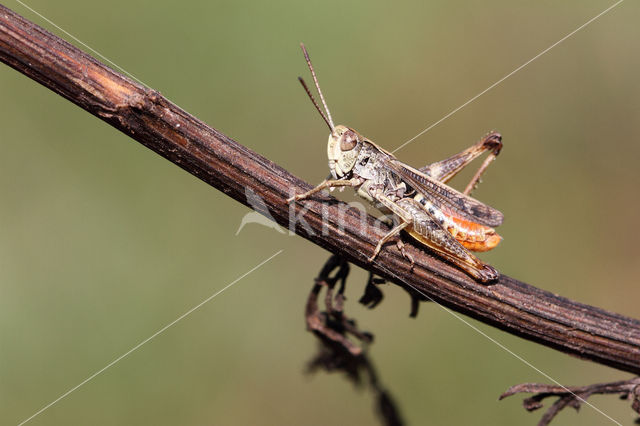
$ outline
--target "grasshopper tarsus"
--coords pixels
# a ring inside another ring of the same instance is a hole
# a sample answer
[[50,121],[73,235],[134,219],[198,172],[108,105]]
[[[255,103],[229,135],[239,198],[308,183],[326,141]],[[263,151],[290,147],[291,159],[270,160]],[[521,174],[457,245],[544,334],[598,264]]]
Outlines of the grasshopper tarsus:
[[410,262],[410,270],[413,270],[415,263],[414,259],[411,255],[406,252],[404,242],[399,238],[396,243],[398,250],[401,252],[402,256]]
[[487,264],[483,264],[482,270],[479,273],[479,280],[485,284],[489,284],[497,281],[500,277],[500,273],[493,267]]
[[[415,263],[414,257],[406,252],[404,243],[399,237],[396,242],[396,245],[402,256],[410,262],[410,270],[413,270]],[[379,254],[382,248],[387,241],[383,237],[379,242],[372,256],[370,256],[367,260],[368,263],[372,263]]]
[[492,150],[493,155],[498,155],[501,150],[503,146],[502,140],[502,136],[499,132],[495,131],[491,131],[485,136],[484,141],[484,145]]

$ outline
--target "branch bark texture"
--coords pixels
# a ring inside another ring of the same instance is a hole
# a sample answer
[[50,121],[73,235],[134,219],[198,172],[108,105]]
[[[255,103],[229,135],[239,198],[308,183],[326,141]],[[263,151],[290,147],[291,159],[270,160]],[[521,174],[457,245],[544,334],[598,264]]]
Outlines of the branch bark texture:
[[573,355],[640,375],[640,321],[566,299],[503,275],[497,283],[488,286],[479,284],[460,271],[408,242],[406,250],[415,260],[414,269],[393,245],[388,245],[371,265],[366,260],[386,230],[369,217],[364,222],[358,209],[348,210],[339,200],[308,199],[291,207],[285,200],[292,194],[310,190],[310,186],[274,163],[236,142],[174,105],[157,92],[134,82],[68,43],[0,5],[0,60],[86,110],[185,170],[247,206],[247,190],[251,190],[263,200],[272,217],[286,228],[294,218],[296,233],[336,254],[403,287],[417,289],[428,298],[467,315],[511,333]]

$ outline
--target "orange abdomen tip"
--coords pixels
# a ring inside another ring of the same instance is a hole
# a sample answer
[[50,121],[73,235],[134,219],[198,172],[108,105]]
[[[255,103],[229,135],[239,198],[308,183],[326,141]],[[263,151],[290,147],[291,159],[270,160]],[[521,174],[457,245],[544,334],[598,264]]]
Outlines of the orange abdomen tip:
[[464,247],[471,251],[478,252],[485,252],[490,250],[494,248],[499,244],[502,239],[501,235],[495,234],[488,235],[486,239],[482,241],[459,241]]

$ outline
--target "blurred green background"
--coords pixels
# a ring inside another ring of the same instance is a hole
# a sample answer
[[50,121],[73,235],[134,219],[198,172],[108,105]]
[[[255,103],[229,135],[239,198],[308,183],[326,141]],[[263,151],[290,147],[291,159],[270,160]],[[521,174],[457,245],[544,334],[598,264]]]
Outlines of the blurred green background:
[[[0,66],[0,227],[0,424],[18,423],[280,249],[282,254],[31,421],[33,425],[104,424],[174,425],[375,424],[371,395],[335,376],[303,374],[317,343],[304,327],[303,305],[315,275],[329,254],[305,240],[251,224],[235,235],[246,208],[5,65]],[[336,122],[351,125],[387,149],[393,149],[614,3],[609,1],[358,2],[126,1],[93,2],[29,0],[29,5],[199,118],[313,184],[326,177],[326,128],[295,79],[308,74],[298,43],[307,43]],[[505,148],[474,195],[504,212],[503,244],[482,257],[505,273],[555,293],[634,317],[640,317],[638,276],[640,121],[639,3],[626,1],[397,153],[398,157],[417,167],[463,149],[494,128],[503,133]],[[355,269],[348,286],[346,311],[377,336],[371,353],[384,385],[392,392],[409,424],[534,425],[542,413],[527,414],[518,396],[498,403],[497,396],[513,383],[548,380],[434,304],[422,304],[418,319],[409,319],[409,298],[396,286],[385,286],[385,301],[372,312],[357,304],[366,274]],[[628,374],[579,360],[471,321],[476,326],[563,384],[574,385],[627,378]],[[625,425],[634,419],[629,403],[612,397],[593,397],[590,402]],[[555,425],[604,425],[610,421],[586,406],[579,413],[564,411]],[[64,35],[14,0],[3,4],[57,34]]]

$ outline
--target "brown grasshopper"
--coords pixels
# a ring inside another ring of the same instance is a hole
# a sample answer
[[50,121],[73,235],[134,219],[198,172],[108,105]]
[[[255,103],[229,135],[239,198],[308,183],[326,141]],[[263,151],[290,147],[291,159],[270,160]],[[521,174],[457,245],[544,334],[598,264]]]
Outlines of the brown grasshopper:
[[[342,125],[335,126],[319,85],[316,74],[305,46],[300,44],[326,114],[319,106],[302,77],[298,78],[315,107],[331,130],[327,148],[331,176],[308,192],[290,197],[289,202],[307,198],[320,191],[337,187],[353,187],[361,197],[372,203],[384,213],[392,213],[394,227],[378,243],[369,261],[373,261],[386,242],[404,230],[412,237],[435,251],[445,259],[456,265],[481,282],[489,282],[497,279],[500,275],[496,269],[477,258],[471,251],[483,252],[493,249],[502,239],[493,228],[504,222],[502,213],[470,197],[470,193],[476,186],[485,170],[502,149],[501,135],[496,132],[491,132],[471,147],[442,161],[415,169],[399,161],[392,153],[388,152],[354,130]],[[486,151],[490,151],[488,156],[462,193],[446,185],[448,181],[472,161]],[[398,238],[398,247],[404,256],[413,261],[405,252],[403,243]]]

